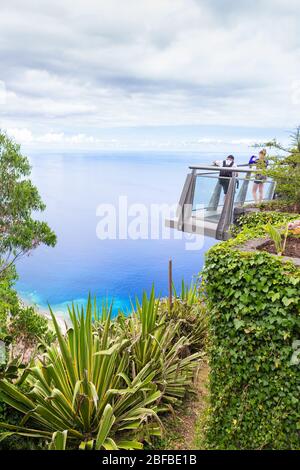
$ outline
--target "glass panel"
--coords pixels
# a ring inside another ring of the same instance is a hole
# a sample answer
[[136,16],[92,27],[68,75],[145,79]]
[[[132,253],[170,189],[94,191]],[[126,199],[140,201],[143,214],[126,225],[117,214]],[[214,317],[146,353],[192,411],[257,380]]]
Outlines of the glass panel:
[[230,181],[230,178],[219,178],[218,173],[214,172],[215,173],[209,173],[197,175],[196,181],[193,210],[193,216],[200,217],[206,221],[214,223],[218,223],[223,207],[225,194],[224,193],[224,187],[226,191]]
[[[234,206],[240,206],[255,202],[254,201],[254,197],[253,190],[255,187],[256,189],[257,198],[259,198],[259,185],[255,184],[255,176],[250,175],[252,177],[247,176],[239,177],[235,194]],[[265,201],[272,199],[274,190],[274,183],[272,180],[268,179],[263,181],[262,188],[262,200]]]
[[[198,174],[196,179],[193,208],[193,216],[201,218],[209,222],[218,223],[223,207],[225,198],[231,178],[225,177],[220,178],[217,172],[207,172],[202,174]],[[240,173],[236,185],[234,197],[234,206],[240,206],[254,202],[253,190],[255,175]],[[272,199],[274,190],[274,182],[268,179],[263,182],[263,201]],[[257,197],[259,196],[258,189],[257,190]]]

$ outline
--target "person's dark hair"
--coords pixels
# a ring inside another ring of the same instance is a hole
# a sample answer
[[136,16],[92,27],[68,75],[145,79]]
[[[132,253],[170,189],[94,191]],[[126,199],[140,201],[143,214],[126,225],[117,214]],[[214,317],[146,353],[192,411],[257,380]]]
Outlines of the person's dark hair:
[[227,158],[234,160],[234,156],[233,155],[229,155]]

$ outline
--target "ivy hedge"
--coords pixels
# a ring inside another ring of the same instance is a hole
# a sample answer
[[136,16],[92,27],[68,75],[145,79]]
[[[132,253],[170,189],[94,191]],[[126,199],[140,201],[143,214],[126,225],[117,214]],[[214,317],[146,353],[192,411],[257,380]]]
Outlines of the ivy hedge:
[[216,245],[208,251],[203,277],[210,312],[209,319],[210,404],[206,426],[206,444],[208,448],[227,449],[300,449],[300,369],[295,348],[299,345],[300,335],[300,270],[292,262],[284,262],[278,257],[265,252],[245,252],[238,249],[237,245],[253,237],[255,233],[260,236],[264,233],[265,215],[260,220],[258,215],[249,215],[257,220],[256,228],[246,217],[244,221],[244,228],[236,238]]

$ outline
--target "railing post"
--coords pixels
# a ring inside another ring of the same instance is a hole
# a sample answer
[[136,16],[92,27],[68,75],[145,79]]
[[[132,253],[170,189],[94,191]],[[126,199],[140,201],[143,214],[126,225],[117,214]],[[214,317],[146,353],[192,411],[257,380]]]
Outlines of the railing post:
[[266,200],[272,200],[274,197],[276,187],[276,183],[275,181],[271,181],[269,185],[268,191],[266,197],[265,201]]
[[225,240],[229,238],[228,234],[228,230],[233,220],[233,215],[234,201],[236,189],[236,185],[237,179],[235,175],[233,175],[230,180],[228,191],[225,198],[224,204],[220,218],[217,226],[216,233],[216,240]]
[[240,205],[244,205],[246,199],[248,188],[249,186],[251,173],[247,174],[242,184],[237,196],[236,202],[240,204]]

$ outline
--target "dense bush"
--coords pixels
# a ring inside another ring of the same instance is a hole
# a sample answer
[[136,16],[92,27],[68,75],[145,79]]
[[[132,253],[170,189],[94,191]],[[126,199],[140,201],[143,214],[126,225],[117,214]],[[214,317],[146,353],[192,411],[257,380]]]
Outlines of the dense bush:
[[[300,385],[300,367],[297,361],[290,362],[294,352],[295,340],[300,340],[300,269],[291,263],[283,263],[279,257],[263,252],[243,252],[235,248],[238,244],[254,236],[255,227],[242,231],[235,240],[219,244],[208,251],[203,277],[208,298],[209,314],[209,354],[211,371],[210,378],[210,405],[206,432],[207,446],[211,448],[228,449],[299,449],[300,409],[299,393]],[[265,232],[262,226],[255,232],[261,235]]]
[[258,204],[247,204],[247,207],[252,207],[264,212],[267,211],[272,211],[288,213],[292,214],[296,212],[297,212],[295,205],[290,201],[282,198],[278,198],[268,201],[264,201]]
[[55,338],[54,332],[49,329],[49,323],[46,317],[37,312],[33,306],[19,306],[15,313],[11,316],[9,324],[9,333],[14,338],[14,342],[17,343],[23,342],[25,347],[29,348],[35,345],[40,341],[50,344]]
[[249,230],[253,230],[253,235],[256,236],[264,235],[265,231],[265,227],[269,224],[280,227],[287,224],[287,223],[300,217],[300,215],[283,212],[271,211],[265,211],[261,212],[250,212],[240,216],[237,225],[232,227],[232,235],[237,235],[243,230],[248,229],[246,235],[248,238]]
[[[155,373],[153,379],[162,393],[161,402],[175,405],[183,399],[190,387],[199,359],[203,353],[203,344],[198,348],[200,328],[202,326],[201,334],[203,335],[204,321],[204,316],[199,316],[198,327],[194,335],[185,327],[184,308],[176,309],[177,299],[173,306],[172,312],[169,311],[169,306],[156,299],[153,289],[149,299],[144,293],[142,304],[137,303],[136,311],[127,318],[120,318],[116,321],[121,325],[122,335],[131,342],[131,357],[135,364],[136,373],[148,364],[152,363],[152,369]],[[189,316],[189,309],[185,307],[185,311]]]
[[[287,148],[282,146],[280,143],[275,140],[266,143],[266,146],[277,151],[277,155],[269,157],[272,163],[267,171],[268,175],[272,177],[277,183],[276,191],[279,196],[293,205],[295,211],[300,211],[300,187],[299,183],[300,179],[300,128],[299,126],[291,136],[291,143]],[[278,151],[280,152],[278,156]]]
[[37,312],[34,307],[22,305],[14,288],[14,286],[17,276],[13,265],[10,269],[6,269],[0,276],[0,339],[5,340],[8,336],[13,347],[22,343],[23,349],[28,349],[33,347],[40,341],[52,342],[54,336],[49,329],[49,324],[48,320]]
[[179,326],[177,334],[177,338],[186,337],[188,341],[186,345],[186,352],[191,353],[205,350],[206,337],[207,335],[207,310],[202,296],[199,292],[199,287],[196,283],[189,287],[182,284],[181,291],[177,293],[175,289],[172,304],[172,309],[169,308],[169,300],[165,298],[161,299],[159,303],[159,308],[160,312],[165,313],[168,319],[171,319],[176,322]]
[[[1,273],[0,280],[0,331],[1,349],[3,362],[0,363],[0,378],[4,377],[9,380],[17,378],[20,367],[24,367],[24,363],[28,363],[34,356],[39,342],[45,342],[49,344],[54,340],[54,333],[49,329],[49,325],[47,319],[39,314],[33,307],[26,307],[21,304],[14,288],[16,277],[15,268],[12,266]],[[36,443],[25,437],[13,436],[8,439],[0,443],[0,450],[5,449],[32,449],[40,446],[39,442]],[[0,396],[0,420],[13,425],[21,420],[21,414],[8,404],[3,401]]]
[[0,340],[5,338],[8,334],[8,319],[10,315],[14,314],[17,310],[19,306],[19,302],[17,294],[13,287],[17,276],[15,270],[12,266],[11,268],[6,270],[5,275],[0,276]]

